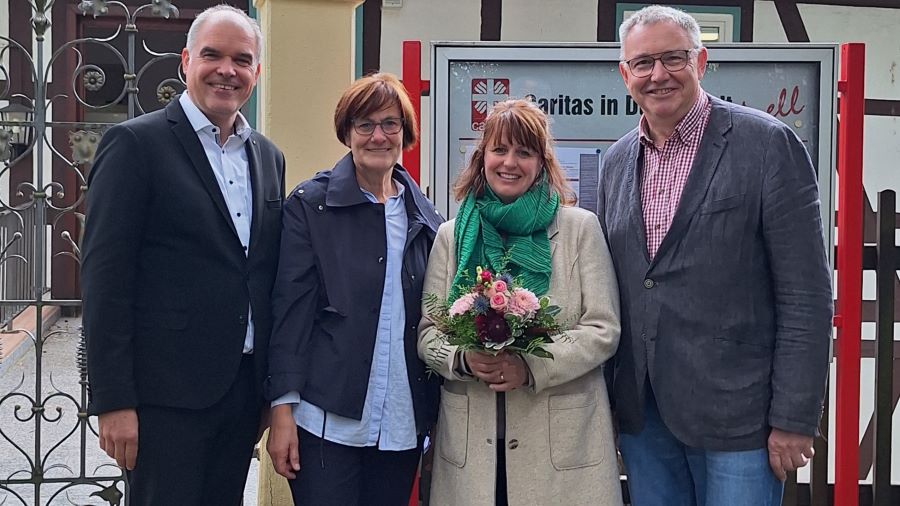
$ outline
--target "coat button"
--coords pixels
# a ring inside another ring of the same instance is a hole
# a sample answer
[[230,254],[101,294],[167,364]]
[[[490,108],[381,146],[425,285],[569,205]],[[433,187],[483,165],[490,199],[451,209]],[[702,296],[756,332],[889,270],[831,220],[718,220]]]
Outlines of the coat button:
[[510,439],[508,443],[508,447],[511,451],[519,447],[519,443],[517,439]]
[[493,444],[493,440],[491,438],[487,438],[486,440],[486,444],[491,445]]
[[322,205],[318,205],[318,207],[317,207],[319,211],[323,211],[324,210],[324,206]]
[[655,286],[655,282],[652,279],[646,278],[643,283],[645,288],[650,289],[654,287]]
[[378,259],[378,263],[383,263],[384,259],[384,257],[379,257]]
[[241,315],[238,320],[240,325],[244,325],[247,323],[247,319],[246,315]]

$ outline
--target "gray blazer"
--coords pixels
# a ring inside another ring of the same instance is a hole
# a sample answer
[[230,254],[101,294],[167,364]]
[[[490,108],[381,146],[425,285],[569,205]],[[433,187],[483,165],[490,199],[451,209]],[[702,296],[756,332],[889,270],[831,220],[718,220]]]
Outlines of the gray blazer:
[[608,149],[604,160],[599,193],[599,215],[613,259],[620,290],[622,327],[621,344],[614,360],[612,396],[620,431],[635,434],[643,428],[643,409],[646,397],[645,378],[649,377],[661,416],[674,435],[686,445],[711,450],[737,451],[765,447],[770,427],[814,436],[822,410],[828,368],[833,306],[831,271],[826,258],[815,171],[805,147],[788,126],[761,112],[711,97],[711,114],[672,224],[652,262],[648,257],[640,195],[641,151],[636,128]]

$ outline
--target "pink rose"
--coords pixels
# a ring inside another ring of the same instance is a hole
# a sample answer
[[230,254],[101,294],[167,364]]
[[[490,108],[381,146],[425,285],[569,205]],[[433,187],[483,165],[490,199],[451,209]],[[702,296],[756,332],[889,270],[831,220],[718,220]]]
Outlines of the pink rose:
[[529,290],[520,288],[513,291],[509,301],[509,311],[524,318],[530,317],[534,313],[540,309],[540,303],[537,297]]
[[491,308],[497,311],[501,311],[505,310],[507,306],[508,300],[507,296],[503,293],[496,293],[490,298],[490,302]]
[[502,280],[496,280],[492,285],[492,287],[495,292],[495,293],[499,293],[506,292],[508,288],[506,283]]
[[468,311],[472,308],[476,295],[472,293],[467,293],[454,301],[449,310],[449,316],[453,317],[461,315]]

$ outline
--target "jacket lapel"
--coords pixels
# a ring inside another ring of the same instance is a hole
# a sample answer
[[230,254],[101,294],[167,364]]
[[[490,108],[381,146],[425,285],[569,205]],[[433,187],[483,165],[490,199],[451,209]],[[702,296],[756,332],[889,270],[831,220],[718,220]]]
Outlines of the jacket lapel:
[[264,183],[262,175],[263,171],[259,144],[254,130],[245,144],[248,157],[251,182],[252,200],[252,214],[250,236],[250,251],[254,251],[255,245],[259,243],[261,230],[262,216],[265,211],[265,198]]
[[559,216],[559,211],[548,226],[546,230],[549,242],[550,242],[550,248],[551,260],[554,254],[557,247],[557,242],[555,238],[559,231],[559,226],[558,222]]
[[673,221],[654,258],[654,262],[683,237],[694,215],[704,200],[711,182],[715,174],[727,142],[725,135],[731,127],[731,119],[730,112],[719,104],[716,98],[710,97],[712,105],[709,120],[701,140],[699,149],[694,159],[692,167],[681,196]]
[[226,203],[216,180],[211,166],[200,141],[190,122],[184,113],[178,100],[172,100],[166,108],[167,119],[172,123],[171,127],[175,136],[181,144],[190,159],[192,167],[198,174],[211,198],[236,238],[237,232],[228,211]]
[[625,184],[627,195],[627,212],[629,223],[629,227],[636,232],[628,235],[639,243],[636,245],[642,253],[646,262],[650,262],[647,244],[645,227],[643,218],[640,177],[639,172],[641,168],[640,159],[640,145],[639,136],[635,135],[634,141],[631,145],[631,150],[627,158],[628,164],[625,170],[624,176],[626,179]]

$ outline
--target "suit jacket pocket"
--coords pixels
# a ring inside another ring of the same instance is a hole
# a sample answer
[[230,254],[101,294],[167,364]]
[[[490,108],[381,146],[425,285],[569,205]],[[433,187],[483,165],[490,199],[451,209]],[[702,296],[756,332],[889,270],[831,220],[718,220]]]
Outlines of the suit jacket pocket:
[[717,199],[705,202],[701,207],[701,214],[711,214],[726,211],[740,206],[744,200],[744,194],[740,194]]
[[282,207],[282,201],[281,197],[276,199],[266,199],[266,207],[272,209],[278,209]]
[[465,466],[467,455],[468,433],[468,395],[451,393],[441,386],[440,408],[437,425],[437,447],[440,457],[454,466],[461,468]]
[[549,406],[550,456],[553,467],[560,471],[598,465],[603,461],[604,451],[604,436],[609,433],[599,425],[605,423],[598,405],[598,396],[596,391],[589,392],[549,396]]

